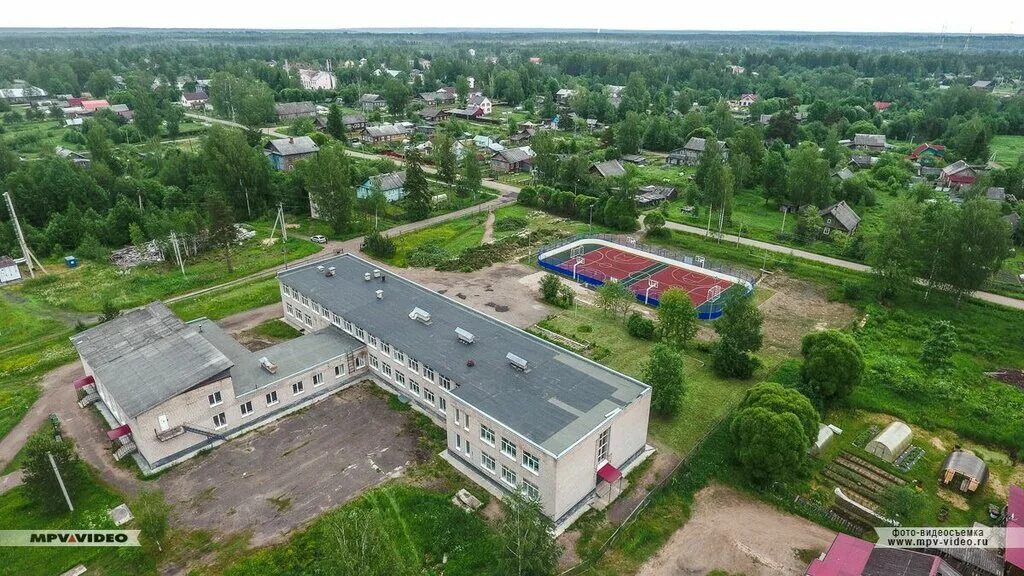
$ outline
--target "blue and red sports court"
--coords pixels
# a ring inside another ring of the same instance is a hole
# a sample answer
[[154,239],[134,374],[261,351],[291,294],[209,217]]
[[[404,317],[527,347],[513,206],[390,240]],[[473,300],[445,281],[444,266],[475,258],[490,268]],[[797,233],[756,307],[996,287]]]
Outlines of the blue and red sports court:
[[537,260],[543,267],[589,285],[598,286],[610,280],[622,283],[632,291],[640,302],[654,306],[658,305],[661,294],[670,288],[679,288],[687,293],[701,318],[714,318],[721,314],[722,296],[730,291],[749,292],[752,288],[750,283],[734,276],[703,268],[703,259],[686,262],[675,260],[604,240],[587,238],[541,253]]

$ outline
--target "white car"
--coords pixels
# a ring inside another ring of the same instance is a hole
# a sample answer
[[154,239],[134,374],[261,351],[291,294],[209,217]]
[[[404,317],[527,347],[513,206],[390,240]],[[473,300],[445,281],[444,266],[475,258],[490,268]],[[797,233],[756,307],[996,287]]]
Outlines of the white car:
[[327,238],[323,235],[314,235],[310,237],[310,241],[316,243],[320,244],[324,244],[327,243]]

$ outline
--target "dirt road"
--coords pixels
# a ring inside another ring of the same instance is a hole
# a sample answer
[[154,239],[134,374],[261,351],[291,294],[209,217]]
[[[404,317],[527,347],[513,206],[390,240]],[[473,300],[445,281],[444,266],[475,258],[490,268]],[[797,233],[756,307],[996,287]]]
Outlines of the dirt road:
[[695,498],[692,515],[686,525],[675,533],[658,554],[642,567],[637,576],[704,576],[715,569],[750,576],[797,576],[805,574],[806,563],[798,558],[796,552],[802,550],[813,550],[816,555],[827,548],[835,536],[833,532],[807,520],[780,512],[768,505],[721,485],[712,485],[700,491]]

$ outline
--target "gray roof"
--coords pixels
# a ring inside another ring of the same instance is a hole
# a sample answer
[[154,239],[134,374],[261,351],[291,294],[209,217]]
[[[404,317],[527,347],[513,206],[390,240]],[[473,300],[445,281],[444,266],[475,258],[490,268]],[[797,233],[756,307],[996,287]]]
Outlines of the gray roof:
[[943,471],[952,470],[967,477],[975,479],[981,482],[986,478],[987,472],[987,465],[971,451],[965,450],[955,450],[945,460],[941,468]]
[[619,160],[607,160],[602,162],[596,162],[591,165],[591,168],[595,170],[603,177],[615,177],[624,175],[626,173],[625,169]]
[[302,102],[283,102],[275,104],[275,112],[278,116],[293,115],[314,115],[316,111],[316,107],[314,103],[309,101],[304,101]]
[[[275,383],[290,379],[317,365],[347,354],[364,346],[362,342],[334,327],[312,333],[254,352],[244,347],[211,320],[204,318],[188,323],[197,329],[203,338],[230,360],[233,365],[230,369],[233,388],[236,397],[251,393]],[[278,367],[273,375],[261,367],[260,360],[263,356]]]
[[16,264],[12,258],[8,256],[2,256],[0,259],[0,268],[5,268],[9,267],[16,266]]
[[869,167],[873,165],[878,162],[877,158],[868,155],[860,154],[855,154],[850,156],[850,163],[855,165],[859,167]]
[[365,103],[381,101],[384,99],[380,95],[371,93],[367,93],[362,95],[359,99],[359,103]]
[[197,91],[195,92],[186,92],[182,94],[183,98],[187,101],[195,101],[208,100],[208,95],[203,91]]
[[885,147],[886,143],[886,139],[885,135],[877,134],[855,134],[853,141],[854,146],[883,147]]
[[[455,382],[450,393],[550,453],[557,456],[602,424],[613,411],[624,408],[650,390],[643,384],[407,280],[390,274],[386,282],[363,280],[376,266],[349,253],[316,263],[336,267],[336,276],[328,277],[312,265],[279,273],[280,281],[360,327],[388,340],[390,344]],[[528,371],[514,370],[505,356],[510,353],[528,361]],[[474,334],[474,344],[461,344],[455,336],[456,327]],[[431,314],[429,325],[408,317],[415,307]],[[376,299],[375,290],[383,289],[383,299]]]
[[948,165],[942,169],[942,172],[947,175],[951,175],[955,174],[959,172],[970,168],[966,161],[962,160],[957,161]]
[[988,187],[985,194],[987,200],[1001,202],[1006,200],[1006,193],[1005,188],[1001,187]]
[[370,137],[388,137],[408,134],[408,131],[400,126],[392,124],[385,124],[378,126],[368,126],[363,128]]
[[308,136],[277,139],[269,141],[265,146],[265,150],[284,156],[312,153],[319,151],[318,145]]
[[357,114],[351,115],[343,115],[342,121],[345,126],[356,124],[366,123],[366,119],[363,115]]
[[199,334],[195,328],[182,322],[160,301],[143,307],[70,337],[72,342],[97,379],[129,417],[134,417],[173,397],[219,376],[232,367],[231,361]]
[[377,185],[382,192],[402,188],[405,182],[406,174],[404,171],[395,171],[397,172],[386,173],[371,177],[367,182],[370,186]]
[[835,218],[848,230],[852,230],[856,228],[860,221],[860,217],[853,211],[845,201],[841,201],[819,211],[820,215],[830,214]]
[[426,92],[418,94],[421,99],[427,102],[451,102],[455,100],[457,96],[453,93],[443,92]]
[[495,156],[499,157],[510,164],[527,161],[531,160],[533,156],[528,149],[524,147],[518,148],[510,148],[497,152]]
[[467,104],[471,105],[480,106],[485,102],[483,101],[490,100],[481,94],[475,94],[477,95],[470,96],[467,101]]
[[853,177],[854,175],[852,171],[845,167],[834,174],[841,180],[844,181],[849,179]]
[[[683,147],[684,150],[692,151],[703,152],[706,146],[707,141],[703,138],[691,137]],[[720,150],[724,150],[728,147],[725,141],[718,141]]]

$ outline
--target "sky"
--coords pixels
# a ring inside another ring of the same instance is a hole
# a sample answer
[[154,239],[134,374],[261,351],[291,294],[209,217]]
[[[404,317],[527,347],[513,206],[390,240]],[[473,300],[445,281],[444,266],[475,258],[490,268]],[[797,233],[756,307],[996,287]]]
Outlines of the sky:
[[416,0],[388,0],[376,3],[363,0],[306,0],[294,5],[278,0],[212,0],[169,3],[133,0],[107,0],[84,9],[80,0],[47,0],[45,10],[31,2],[13,1],[3,8],[0,27],[50,27],[95,28],[113,27],[200,28],[314,29],[435,27],[450,28],[564,28],[649,30],[760,30],[878,32],[1024,33],[1024,3],[1019,0],[934,0],[930,3],[865,0],[851,3],[834,0],[826,3],[807,0],[733,0],[721,3],[696,0],[587,1],[517,0],[513,2],[439,3]]

